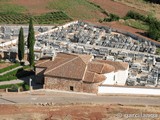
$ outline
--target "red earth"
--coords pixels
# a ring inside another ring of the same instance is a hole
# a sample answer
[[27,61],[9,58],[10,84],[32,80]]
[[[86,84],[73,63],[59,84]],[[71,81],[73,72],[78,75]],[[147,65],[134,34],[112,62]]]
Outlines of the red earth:
[[[1,103],[0,108],[0,118],[3,119],[12,119],[19,120],[17,119],[30,120],[58,120],[62,119],[71,120],[109,120],[121,120],[125,119],[121,116],[120,117],[122,118],[118,118],[117,115],[119,113],[123,115],[124,114],[139,113],[143,112],[148,113],[155,113],[159,114],[160,112],[160,111],[159,107],[155,107],[135,106],[113,105],[90,105],[76,104],[78,105],[72,104],[74,105],[54,105],[50,106],[30,105],[2,105]],[[150,120],[148,119],[147,119],[145,120]]]
[[116,2],[112,0],[88,0],[90,1],[98,5],[99,5],[104,9],[110,13],[113,13],[120,16],[120,17],[124,17],[127,13],[128,11],[133,10],[141,13],[145,13],[145,12],[140,10],[134,9],[134,8],[118,2]]

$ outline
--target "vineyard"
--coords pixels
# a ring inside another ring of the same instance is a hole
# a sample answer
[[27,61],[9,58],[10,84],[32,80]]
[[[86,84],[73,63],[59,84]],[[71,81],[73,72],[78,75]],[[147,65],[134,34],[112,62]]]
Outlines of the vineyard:
[[31,17],[33,18],[33,22],[36,24],[49,24],[62,23],[68,21],[72,20],[71,19],[70,17],[63,12],[62,11],[58,11],[56,12],[52,12],[36,16],[33,16],[21,13],[0,13],[0,24],[27,24],[29,20],[30,16]]

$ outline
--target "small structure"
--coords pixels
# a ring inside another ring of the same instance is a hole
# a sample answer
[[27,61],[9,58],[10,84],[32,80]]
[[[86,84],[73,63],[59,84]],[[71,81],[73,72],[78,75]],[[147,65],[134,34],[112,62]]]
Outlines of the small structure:
[[35,69],[37,78],[37,82],[44,83],[45,88],[48,89],[53,89],[69,91],[83,92],[96,93],[98,92],[98,87],[103,84],[114,84],[116,83],[120,85],[124,85],[128,76],[128,71],[127,73],[128,68],[128,64],[126,63],[101,60],[95,60],[94,61],[93,56],[89,55],[73,54],[63,53],[57,53],[57,57],[56,55],[53,60],[52,58],[38,60],[40,61],[35,65]]

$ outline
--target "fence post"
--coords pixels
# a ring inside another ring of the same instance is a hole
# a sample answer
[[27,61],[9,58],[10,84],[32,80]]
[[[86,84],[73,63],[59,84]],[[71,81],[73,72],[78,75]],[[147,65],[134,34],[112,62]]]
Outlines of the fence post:
[[20,91],[20,86],[18,89],[18,94]]
[[6,88],[6,93],[8,93],[8,88]]

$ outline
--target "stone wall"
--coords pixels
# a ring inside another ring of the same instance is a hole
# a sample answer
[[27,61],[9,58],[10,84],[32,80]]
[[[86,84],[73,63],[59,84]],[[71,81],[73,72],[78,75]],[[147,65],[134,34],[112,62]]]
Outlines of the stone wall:
[[46,90],[47,89],[54,89],[58,90],[71,91],[79,92],[83,92],[82,86],[82,82],[79,80],[69,79],[63,78],[59,78],[46,76],[44,82]]
[[98,84],[94,83],[83,83],[83,92],[92,93],[98,93]]
[[98,91],[98,84],[94,83],[83,83],[82,80],[67,79],[63,78],[59,78],[46,76],[44,82],[46,90],[47,89],[53,89],[60,90],[69,91],[82,92],[93,93],[97,93]]

